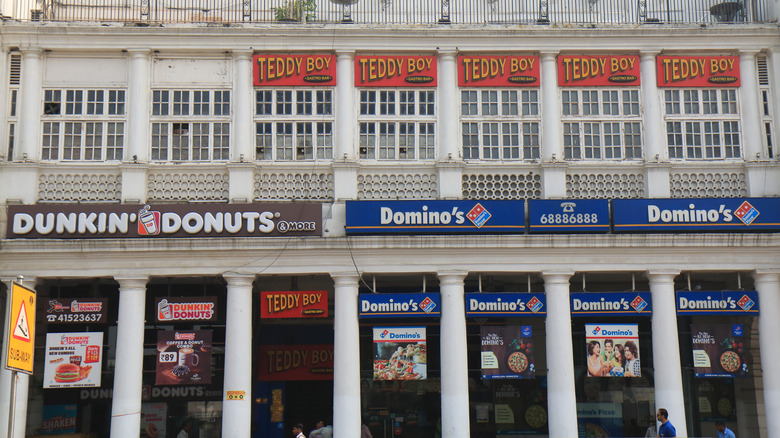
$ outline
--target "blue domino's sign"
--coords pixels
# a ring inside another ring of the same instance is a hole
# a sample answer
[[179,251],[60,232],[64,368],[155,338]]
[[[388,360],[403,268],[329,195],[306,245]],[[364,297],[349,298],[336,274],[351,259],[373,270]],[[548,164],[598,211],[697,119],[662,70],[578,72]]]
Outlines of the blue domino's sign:
[[676,305],[678,315],[746,315],[755,316],[759,314],[758,293],[755,291],[703,291],[685,292],[681,291],[676,293]]
[[396,233],[400,234],[473,233],[525,233],[525,210],[524,201],[498,201],[434,200],[418,201],[346,201],[346,234],[377,234]]
[[529,229],[530,233],[541,233],[564,232],[569,233],[598,232],[602,233],[610,231],[609,204],[607,199],[601,200],[528,200]]
[[466,317],[517,317],[521,316],[538,317],[542,317],[546,315],[546,303],[544,293],[465,293],[466,307]]
[[612,201],[614,232],[653,231],[657,232],[674,231],[751,231],[780,230],[780,198],[704,198],[700,199],[617,199]]
[[651,316],[652,312],[650,292],[626,292],[604,293],[578,292],[570,294],[571,314],[576,317],[589,316]]
[[359,318],[408,317],[439,317],[441,308],[440,303],[440,293],[402,293],[398,294],[359,294]]

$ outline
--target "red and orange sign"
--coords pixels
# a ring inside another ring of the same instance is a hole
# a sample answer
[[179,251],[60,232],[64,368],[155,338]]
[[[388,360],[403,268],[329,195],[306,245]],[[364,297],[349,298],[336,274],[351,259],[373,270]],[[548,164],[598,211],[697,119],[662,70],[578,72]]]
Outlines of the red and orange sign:
[[538,56],[458,56],[458,70],[459,86],[464,87],[499,86],[538,86],[540,74]]
[[638,55],[613,55],[595,56],[573,55],[558,55],[558,77],[560,86],[633,86],[640,85],[640,64]]
[[267,291],[261,293],[261,318],[323,318],[328,316],[328,298],[327,291],[287,291],[275,292]]
[[355,56],[355,85],[359,87],[433,87],[437,85],[437,60],[435,56]]
[[261,345],[259,349],[259,381],[280,381],[285,380],[289,381],[314,380],[333,380],[333,356],[334,352],[333,345]]
[[735,56],[658,56],[656,60],[657,68],[657,86],[662,87],[711,87],[715,86],[726,87],[740,87],[740,77],[739,58]]
[[253,79],[254,86],[297,86],[301,85],[312,86],[331,86],[336,84],[336,56],[327,54],[319,55],[312,54],[302,55],[281,55],[268,54],[264,55],[255,55],[253,61]]

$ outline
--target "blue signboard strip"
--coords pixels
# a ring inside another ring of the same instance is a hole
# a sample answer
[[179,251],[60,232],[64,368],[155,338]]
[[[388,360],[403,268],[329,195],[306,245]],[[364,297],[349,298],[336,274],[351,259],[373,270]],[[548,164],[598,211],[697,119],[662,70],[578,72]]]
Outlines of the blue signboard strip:
[[528,200],[528,209],[529,231],[533,233],[566,232],[608,232],[610,228],[609,203],[605,198],[600,200]]
[[617,199],[612,201],[612,212],[615,232],[647,231],[732,231],[753,231],[780,230],[780,198],[700,198],[695,199]]
[[402,293],[400,294],[360,294],[359,299],[359,318],[365,318],[434,317],[440,316],[440,297],[439,293]]
[[534,317],[542,317],[546,315],[546,302],[544,293],[465,293],[466,307],[466,317],[517,317],[521,316]]
[[676,293],[676,306],[678,314],[695,315],[746,315],[755,316],[760,314],[759,306],[758,295],[757,291],[700,291],[690,292],[682,291]]
[[525,232],[525,208],[524,201],[465,200],[416,200],[412,201],[346,201],[346,234],[423,233],[429,234],[444,233],[470,234],[475,233],[510,233],[521,234]]
[[571,315],[576,317],[591,316],[651,316],[652,312],[651,300],[651,296],[650,292],[627,292],[599,293],[586,292],[582,293],[570,293]]

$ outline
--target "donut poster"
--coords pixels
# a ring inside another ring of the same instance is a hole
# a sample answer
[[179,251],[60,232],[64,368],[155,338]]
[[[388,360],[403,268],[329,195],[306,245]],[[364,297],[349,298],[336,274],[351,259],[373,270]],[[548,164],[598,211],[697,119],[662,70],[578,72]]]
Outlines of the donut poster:
[[528,326],[481,326],[481,367],[483,379],[508,379],[535,378],[534,349],[532,337],[532,328]]
[[103,332],[77,332],[75,333],[48,333],[46,337],[46,348],[44,372],[44,388],[68,388],[101,387],[101,378],[103,343]]
[[750,364],[750,356],[748,348],[748,340],[744,333],[744,326],[740,324],[717,324],[701,325],[691,324],[691,333],[694,373],[696,377],[745,377],[749,374]]
[[211,364],[212,330],[158,330],[156,380],[156,385],[206,385],[211,383]]

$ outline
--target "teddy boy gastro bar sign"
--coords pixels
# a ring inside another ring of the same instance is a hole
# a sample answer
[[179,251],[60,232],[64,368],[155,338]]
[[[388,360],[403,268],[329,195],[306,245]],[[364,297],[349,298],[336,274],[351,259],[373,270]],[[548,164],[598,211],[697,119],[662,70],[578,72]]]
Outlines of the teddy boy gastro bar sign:
[[560,86],[631,86],[640,85],[640,64],[638,55],[615,55],[595,56],[573,55],[558,55],[558,73]]
[[398,86],[409,87],[435,87],[437,83],[437,62],[435,56],[355,56],[355,85],[359,87],[394,87]]
[[258,86],[295,86],[299,85],[316,86],[329,86],[336,85],[336,55],[316,55],[312,54],[304,55],[284,55],[266,54],[264,55],[255,55],[253,61],[253,85]]
[[511,87],[522,86],[539,86],[540,69],[538,56],[458,56],[458,68],[459,86],[464,87],[497,86],[507,86]]
[[740,77],[739,58],[735,56],[658,56],[656,61],[657,65],[657,86],[662,87],[711,87],[715,86],[726,87],[740,87]]

